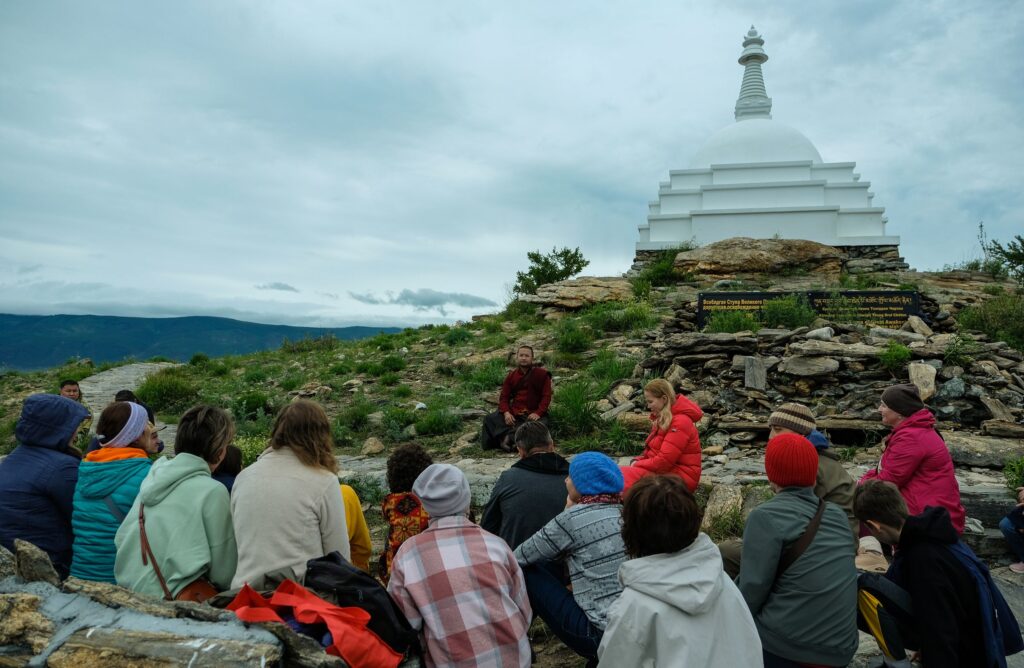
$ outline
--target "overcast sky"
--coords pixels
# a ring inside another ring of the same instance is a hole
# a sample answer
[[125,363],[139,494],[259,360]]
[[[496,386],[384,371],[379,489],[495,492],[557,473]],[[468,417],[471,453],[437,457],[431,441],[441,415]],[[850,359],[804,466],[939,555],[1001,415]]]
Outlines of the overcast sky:
[[262,322],[315,325],[400,324],[447,321],[498,308],[529,250],[578,245],[591,263],[587,275],[615,275],[627,270],[647,206],[670,169],[684,168],[706,137],[730,122],[742,74],[740,40],[752,22],[763,33],[770,59],[763,69],[775,119],[804,131],[827,161],[856,161],[911,265],[924,269],[975,256],[977,223],[983,219],[992,239],[1024,231],[1021,178],[1024,4],[1010,0],[911,2],[644,2],[204,2],[11,2],[0,3],[0,312],[132,315],[221,315]]

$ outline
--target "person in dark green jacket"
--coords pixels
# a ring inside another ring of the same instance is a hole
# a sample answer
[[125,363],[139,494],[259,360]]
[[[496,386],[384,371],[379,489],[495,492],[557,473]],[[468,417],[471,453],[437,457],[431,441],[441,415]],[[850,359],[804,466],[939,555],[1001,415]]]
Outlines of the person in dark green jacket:
[[141,483],[151,467],[150,455],[157,450],[152,434],[152,427],[145,409],[137,404],[116,401],[104,409],[97,423],[97,435],[101,448],[89,453],[81,463],[73,501],[72,524],[74,539],[71,575],[81,579],[114,583],[115,534],[135,500]]
[[225,410],[200,404],[183,415],[177,427],[174,459],[162,458],[153,464],[128,515],[133,520],[124,522],[116,534],[117,555],[115,573],[118,584],[148,596],[165,598],[164,592],[152,564],[143,562],[138,518],[141,503],[144,511],[147,538],[167,587],[173,597],[199,578],[204,578],[220,591],[229,589],[237,564],[237,550],[231,515],[229,494],[225,486],[210,476],[224,458],[235,432],[233,421]]
[[[844,512],[836,505],[819,499],[813,492],[819,461],[813,444],[799,434],[783,434],[770,440],[765,452],[765,470],[776,496],[753,510],[746,523],[743,538],[741,568],[737,584],[754,618],[763,646],[765,668],[795,667],[805,663],[820,666],[847,666],[858,648],[857,611],[857,573],[854,563],[853,538]],[[825,504],[820,525],[807,549],[782,572],[777,572],[784,553],[806,531],[820,504]]]

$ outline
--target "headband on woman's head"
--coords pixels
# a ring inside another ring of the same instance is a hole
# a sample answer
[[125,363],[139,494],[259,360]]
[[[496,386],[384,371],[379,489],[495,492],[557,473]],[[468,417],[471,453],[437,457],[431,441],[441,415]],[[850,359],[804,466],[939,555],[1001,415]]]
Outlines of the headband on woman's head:
[[130,407],[131,411],[128,421],[119,433],[107,442],[101,444],[102,447],[124,447],[130,445],[139,439],[143,433],[148,423],[148,414],[145,408],[138,404],[131,402],[124,402]]

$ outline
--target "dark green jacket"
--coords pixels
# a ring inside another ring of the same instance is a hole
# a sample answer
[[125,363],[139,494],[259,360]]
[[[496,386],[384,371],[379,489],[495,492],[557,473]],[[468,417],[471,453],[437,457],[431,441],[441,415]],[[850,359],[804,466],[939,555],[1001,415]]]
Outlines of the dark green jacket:
[[854,563],[853,539],[845,513],[837,506],[828,502],[817,535],[803,554],[776,580],[776,570],[783,551],[803,533],[817,509],[818,499],[811,487],[781,489],[773,498],[755,509],[748,518],[743,535],[742,564],[738,585],[754,618],[765,650],[796,662],[844,666],[852,659],[858,646],[857,613],[857,574]]
[[859,537],[859,523],[853,512],[853,501],[857,483],[845,469],[837,456],[829,448],[818,448],[818,454],[819,460],[816,483],[814,493],[820,498],[838,505],[845,513],[852,533],[855,537]]

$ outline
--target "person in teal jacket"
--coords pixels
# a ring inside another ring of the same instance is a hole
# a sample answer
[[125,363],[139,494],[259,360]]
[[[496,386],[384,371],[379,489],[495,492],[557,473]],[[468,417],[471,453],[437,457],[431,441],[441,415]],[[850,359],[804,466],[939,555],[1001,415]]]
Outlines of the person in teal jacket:
[[117,557],[114,569],[117,583],[141,594],[161,598],[166,597],[152,564],[143,562],[138,517],[141,504],[144,512],[147,539],[170,594],[175,597],[188,585],[200,578],[206,578],[220,591],[228,589],[236,571],[237,550],[231,515],[229,494],[224,485],[211,477],[211,473],[223,460],[235,433],[234,424],[226,411],[214,407],[201,405],[192,408],[182,416],[177,428],[174,459],[159,459],[153,464],[128,515],[133,520],[124,522],[116,534]]
[[72,527],[74,536],[71,576],[87,580],[114,583],[115,534],[135,500],[141,483],[152,465],[148,455],[156,453],[156,446],[152,437],[152,427],[144,407],[128,402],[114,402],[104,409],[97,424],[97,435],[101,448],[87,454],[81,465],[73,499]]

